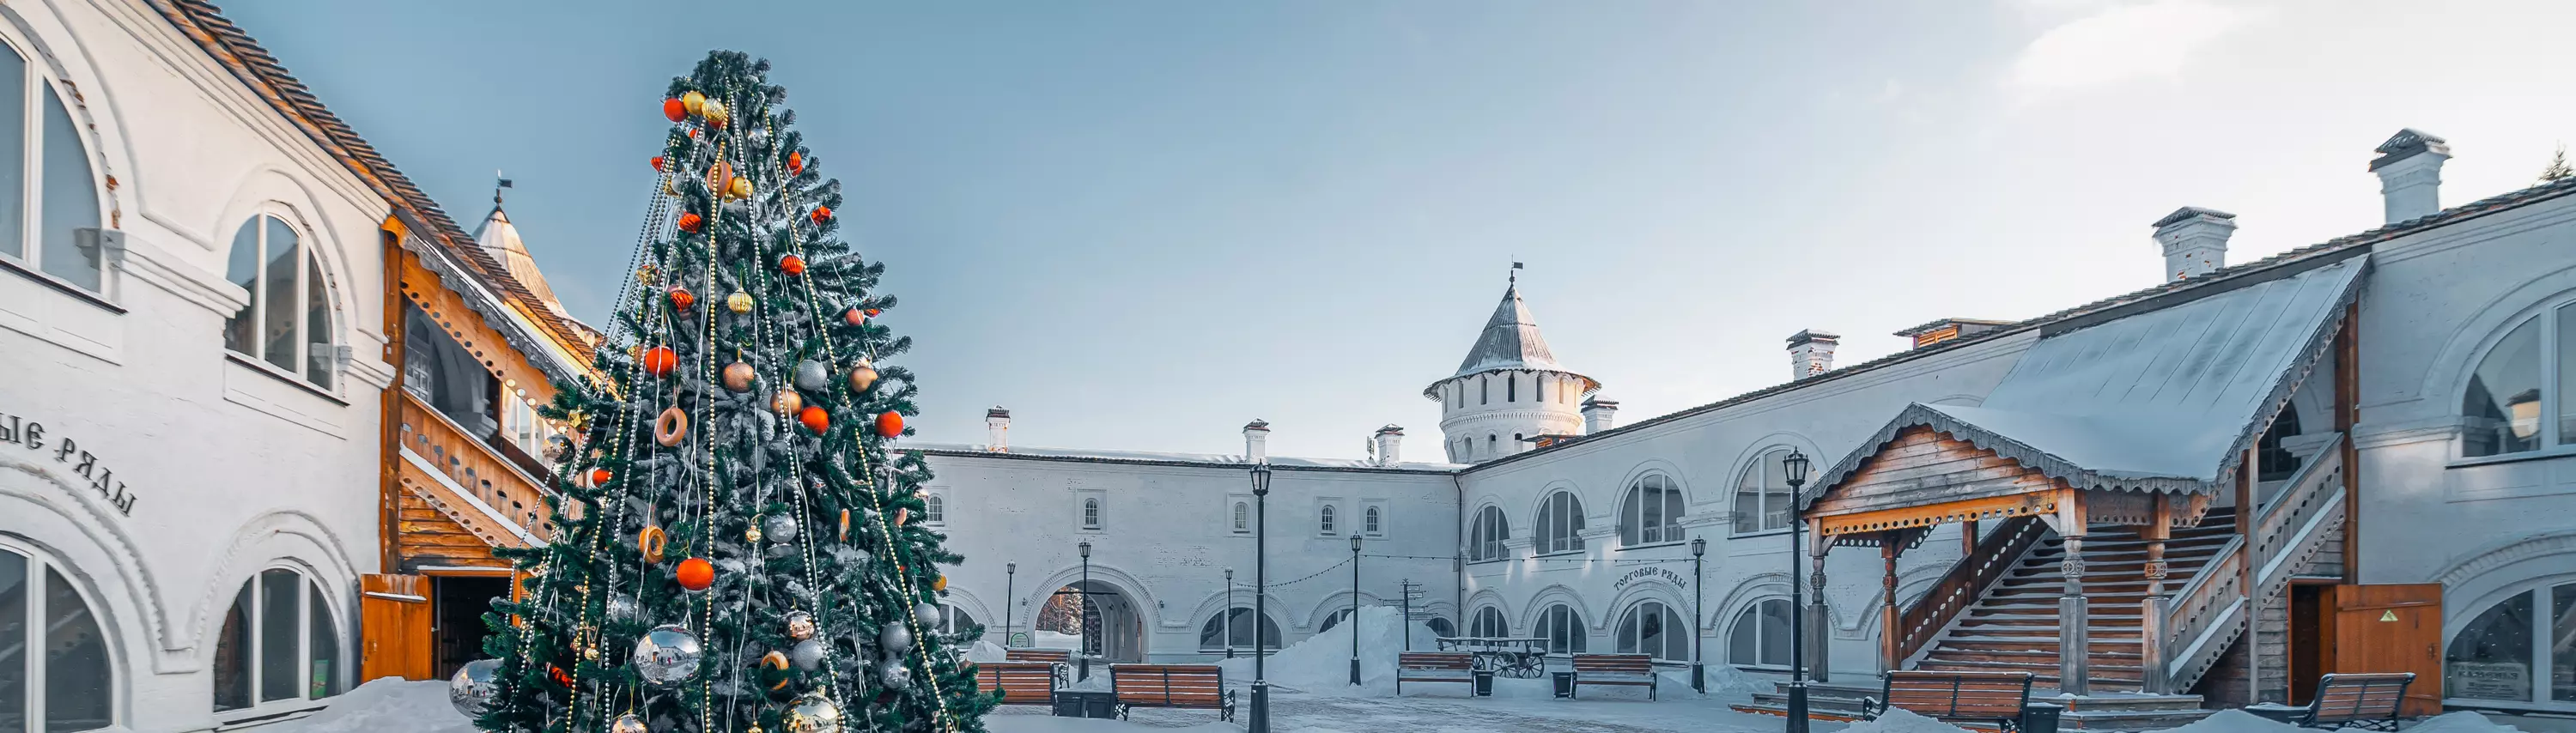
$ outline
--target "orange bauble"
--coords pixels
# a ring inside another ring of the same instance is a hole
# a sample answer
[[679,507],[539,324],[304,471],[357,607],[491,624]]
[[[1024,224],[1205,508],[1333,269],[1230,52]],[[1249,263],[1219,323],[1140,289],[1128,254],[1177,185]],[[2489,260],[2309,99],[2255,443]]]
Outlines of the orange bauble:
[[944,592],[948,584],[948,579],[943,575],[936,577],[933,583],[933,588],[935,592]]
[[675,569],[675,579],[685,589],[691,591],[703,591],[712,586],[714,578],[714,569],[711,563],[703,558],[693,557],[681,561]]
[[671,122],[679,122],[685,119],[688,113],[686,106],[680,99],[665,99],[662,108],[665,115]]
[[664,171],[665,158],[661,156],[655,156],[649,160],[654,170],[659,171]]
[[829,426],[829,416],[827,411],[818,406],[806,406],[798,414],[798,420],[808,429],[818,434],[825,433]]
[[697,213],[683,213],[677,220],[678,228],[685,232],[696,233],[701,229],[704,219]]
[[861,309],[853,307],[849,309],[845,312],[845,322],[853,326],[863,325],[866,318],[865,312]]
[[587,478],[590,486],[596,488],[604,485],[613,478],[613,472],[605,468],[595,468],[588,472]]
[[676,365],[676,354],[669,347],[656,346],[643,352],[641,360],[645,371],[655,377],[667,377]]
[[675,286],[668,291],[671,303],[677,310],[688,310],[694,303],[694,295],[684,288]]
[[798,175],[802,173],[803,163],[801,152],[792,152],[787,160],[787,165],[792,175]]
[[875,423],[877,432],[881,437],[892,438],[899,436],[904,428],[904,421],[902,416],[894,411],[886,411],[877,416]]
[[867,309],[864,314],[870,318],[875,318],[881,314],[881,309]]
[[800,258],[794,255],[785,255],[779,262],[779,268],[784,272],[791,275],[801,275],[805,270],[805,262]]
[[827,207],[817,207],[811,214],[812,221],[818,225],[824,223],[830,219],[832,215],[832,211]]
[[569,688],[574,686],[574,680],[564,669],[559,666],[550,666],[550,675],[552,680],[563,686]]

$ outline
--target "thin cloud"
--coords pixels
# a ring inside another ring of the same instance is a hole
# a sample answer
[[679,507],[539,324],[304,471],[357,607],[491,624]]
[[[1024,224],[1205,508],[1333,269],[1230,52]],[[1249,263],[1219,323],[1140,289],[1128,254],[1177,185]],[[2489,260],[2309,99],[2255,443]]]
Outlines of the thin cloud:
[[2253,8],[2224,6],[2195,0],[2159,0],[2143,4],[2112,6],[2056,26],[2035,37],[2014,62],[2010,81],[2017,87],[2034,91],[2083,87],[2143,78],[2175,78],[2201,47],[2256,20],[2261,14]]

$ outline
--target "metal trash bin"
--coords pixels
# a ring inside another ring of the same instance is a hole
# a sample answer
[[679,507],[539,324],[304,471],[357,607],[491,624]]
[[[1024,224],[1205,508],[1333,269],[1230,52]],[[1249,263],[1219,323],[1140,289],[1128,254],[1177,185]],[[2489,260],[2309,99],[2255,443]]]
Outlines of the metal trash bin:
[[1553,682],[1554,698],[1573,698],[1576,678],[1576,673],[1571,671],[1550,672]]
[[1479,669],[1472,672],[1474,692],[1474,696],[1481,697],[1488,697],[1492,695],[1493,682],[1495,675],[1492,670]]
[[2052,703],[2028,703],[2023,710],[2020,723],[2020,733],[2057,733],[2063,707]]
[[1107,719],[1115,717],[1115,693],[1108,691],[1082,691],[1060,690],[1055,693],[1053,700],[1053,714],[1058,717],[1073,717]]

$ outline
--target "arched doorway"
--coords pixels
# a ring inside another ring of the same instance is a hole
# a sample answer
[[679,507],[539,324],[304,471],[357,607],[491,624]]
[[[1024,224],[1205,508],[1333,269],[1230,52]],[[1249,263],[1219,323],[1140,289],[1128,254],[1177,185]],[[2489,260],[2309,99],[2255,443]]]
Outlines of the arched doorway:
[[1078,652],[1112,662],[1141,662],[1144,658],[1142,618],[1135,603],[1113,586],[1098,580],[1065,585],[1051,594],[1036,616],[1034,646],[1072,649]]

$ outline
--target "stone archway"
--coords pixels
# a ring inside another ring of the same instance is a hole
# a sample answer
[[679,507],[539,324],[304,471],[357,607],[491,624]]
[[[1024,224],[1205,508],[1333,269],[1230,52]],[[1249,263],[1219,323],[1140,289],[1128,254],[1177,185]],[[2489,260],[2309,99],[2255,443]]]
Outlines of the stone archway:
[[1108,582],[1095,579],[1067,584],[1050,594],[1035,616],[1034,628],[1039,638],[1032,640],[1037,647],[1063,647],[1110,662],[1142,662],[1145,658],[1144,618],[1136,601]]

